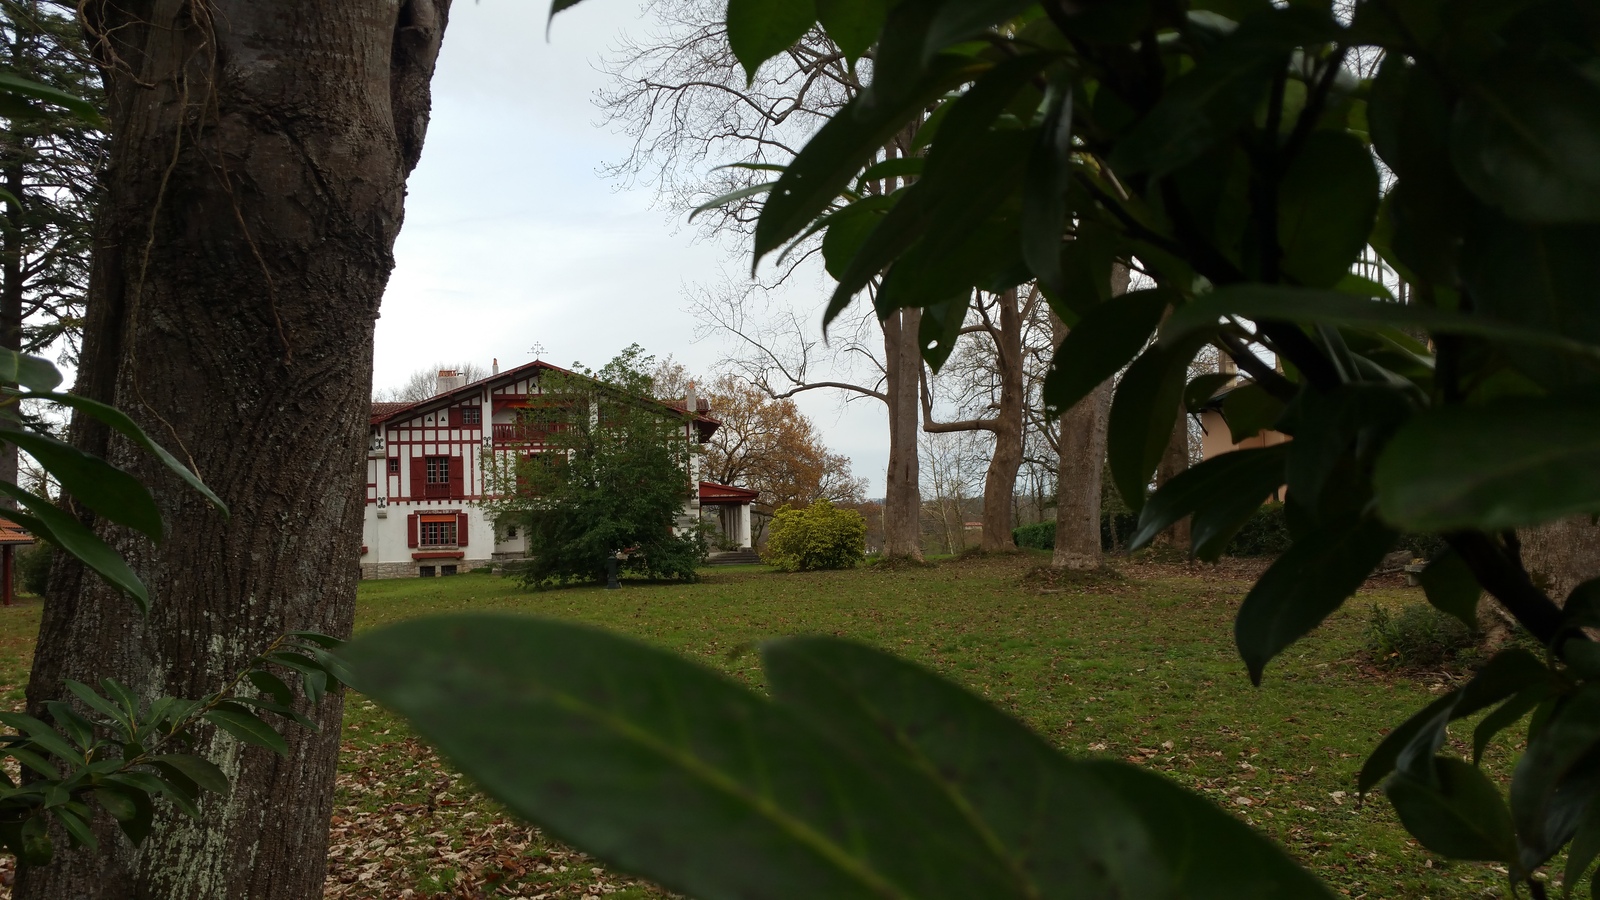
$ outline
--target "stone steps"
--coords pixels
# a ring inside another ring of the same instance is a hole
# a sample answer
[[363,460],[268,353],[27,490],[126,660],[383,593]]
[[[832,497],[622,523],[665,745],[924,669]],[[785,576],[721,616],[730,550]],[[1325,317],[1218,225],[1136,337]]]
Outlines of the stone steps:
[[759,564],[761,561],[758,552],[752,549],[741,549],[736,551],[713,552],[707,558],[704,564],[709,566]]

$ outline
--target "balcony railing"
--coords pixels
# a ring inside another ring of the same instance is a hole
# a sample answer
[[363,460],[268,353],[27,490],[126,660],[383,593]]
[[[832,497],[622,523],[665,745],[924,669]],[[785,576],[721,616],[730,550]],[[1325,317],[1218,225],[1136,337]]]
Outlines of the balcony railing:
[[492,438],[495,445],[535,444],[546,442],[550,434],[565,430],[565,423],[510,423],[492,425]]

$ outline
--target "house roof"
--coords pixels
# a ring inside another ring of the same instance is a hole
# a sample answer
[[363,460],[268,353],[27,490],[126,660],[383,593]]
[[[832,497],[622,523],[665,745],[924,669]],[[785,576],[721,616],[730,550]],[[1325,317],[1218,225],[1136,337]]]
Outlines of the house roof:
[[32,544],[36,542],[35,538],[20,526],[8,519],[0,517],[0,545],[9,545]]
[[699,498],[701,503],[713,505],[726,504],[740,504],[754,502],[759,495],[758,491],[706,481],[700,481],[699,486]]
[[[374,426],[391,421],[405,414],[446,407],[462,398],[478,393],[491,383],[516,380],[536,371],[545,370],[580,378],[589,377],[538,359],[531,362],[486,377],[454,389],[443,392],[425,400],[412,402],[372,402],[369,423]],[[723,423],[708,415],[710,402],[700,397],[695,418],[702,440],[706,440]],[[647,397],[643,399],[680,411],[685,411],[685,399],[661,400]]]

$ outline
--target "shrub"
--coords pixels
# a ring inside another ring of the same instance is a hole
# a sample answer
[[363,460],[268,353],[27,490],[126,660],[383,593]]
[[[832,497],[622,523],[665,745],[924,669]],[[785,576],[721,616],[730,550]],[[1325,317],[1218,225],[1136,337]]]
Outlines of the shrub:
[[1053,550],[1054,546],[1055,526],[1055,521],[1045,521],[1022,526],[1013,530],[1013,540],[1017,547],[1028,549]]
[[38,543],[18,553],[16,557],[16,575],[23,590],[31,594],[42,596],[45,590],[54,550],[52,546],[43,542]]
[[1368,650],[1376,663],[1395,667],[1435,667],[1463,662],[1476,651],[1479,637],[1459,620],[1426,604],[1412,603],[1405,606],[1396,614],[1377,604],[1372,604],[1368,627]]
[[799,571],[852,568],[863,560],[865,553],[866,521],[857,511],[836,508],[828,500],[818,500],[806,509],[787,508],[779,509],[770,524],[768,540],[762,552],[763,561],[785,571]]
[[1293,540],[1288,524],[1283,503],[1266,503],[1250,516],[1225,548],[1224,554],[1230,556],[1273,556],[1288,550]]

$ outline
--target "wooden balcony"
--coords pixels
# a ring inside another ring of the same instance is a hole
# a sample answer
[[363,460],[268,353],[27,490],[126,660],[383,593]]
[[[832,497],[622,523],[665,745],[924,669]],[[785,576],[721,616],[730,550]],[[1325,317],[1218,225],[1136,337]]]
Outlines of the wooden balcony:
[[565,430],[564,423],[506,423],[508,424],[492,424],[492,439],[495,446],[510,446],[540,444],[546,442],[550,434]]

